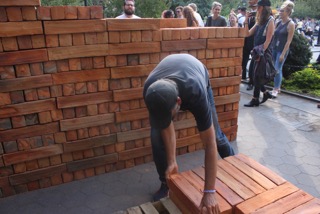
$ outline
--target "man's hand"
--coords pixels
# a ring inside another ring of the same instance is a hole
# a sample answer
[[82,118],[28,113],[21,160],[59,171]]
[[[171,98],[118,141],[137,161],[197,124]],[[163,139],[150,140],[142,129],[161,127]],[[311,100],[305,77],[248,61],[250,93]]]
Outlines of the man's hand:
[[219,206],[215,197],[215,194],[209,193],[204,193],[200,206],[200,208],[201,214],[218,214],[220,213]]
[[178,173],[178,167],[177,162],[174,162],[170,164],[169,163],[166,171],[166,179],[169,179],[169,176],[172,174]]

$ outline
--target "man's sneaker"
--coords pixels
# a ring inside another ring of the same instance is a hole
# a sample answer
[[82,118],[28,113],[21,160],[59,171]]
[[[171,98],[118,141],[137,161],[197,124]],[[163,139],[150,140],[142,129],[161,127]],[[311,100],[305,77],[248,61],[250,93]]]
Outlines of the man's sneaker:
[[153,201],[155,202],[160,200],[160,199],[168,196],[169,189],[166,183],[161,183],[161,185],[159,189],[153,196]]

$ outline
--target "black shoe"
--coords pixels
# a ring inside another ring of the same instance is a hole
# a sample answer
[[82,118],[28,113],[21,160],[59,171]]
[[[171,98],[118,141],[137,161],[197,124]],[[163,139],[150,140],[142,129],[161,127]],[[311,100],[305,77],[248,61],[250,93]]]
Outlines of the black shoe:
[[267,100],[272,98],[272,94],[269,93],[269,91],[267,91],[263,94],[263,98],[261,102],[259,103],[261,104],[267,101]]
[[253,89],[253,85],[251,84],[248,85],[246,90],[252,90]]
[[259,106],[259,99],[254,99],[254,98],[248,103],[243,105],[246,107],[250,107]]
[[153,200],[154,202],[158,201],[162,198],[167,197],[169,192],[169,189],[166,183],[161,183],[161,185],[159,189],[153,196]]

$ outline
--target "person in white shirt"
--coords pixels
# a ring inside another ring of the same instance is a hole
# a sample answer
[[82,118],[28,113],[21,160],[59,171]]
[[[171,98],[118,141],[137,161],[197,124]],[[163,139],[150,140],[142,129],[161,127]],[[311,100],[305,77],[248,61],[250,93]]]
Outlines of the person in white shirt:
[[134,6],[135,2],[132,0],[126,0],[125,2],[124,0],[123,10],[123,14],[119,16],[115,17],[117,18],[120,19],[137,18],[141,18],[138,16],[134,15],[135,11],[135,4]]
[[204,27],[204,23],[201,17],[201,16],[197,11],[197,5],[195,3],[191,3],[187,6],[189,6],[193,9],[194,13],[194,15],[196,19],[198,22],[198,26],[200,27]]
[[244,23],[246,15],[246,8],[244,7],[239,8],[240,10],[240,12],[237,16],[239,25],[243,27],[243,23]]

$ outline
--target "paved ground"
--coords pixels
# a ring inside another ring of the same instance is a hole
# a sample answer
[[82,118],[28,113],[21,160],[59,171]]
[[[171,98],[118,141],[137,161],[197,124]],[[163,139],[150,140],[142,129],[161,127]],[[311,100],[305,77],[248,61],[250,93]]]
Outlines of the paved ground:
[[[259,107],[251,108],[246,108],[242,105],[249,101],[252,93],[245,90],[246,85],[241,84],[241,95],[237,141],[232,143],[236,151],[249,156],[266,166],[270,168],[295,185],[320,199],[320,111],[314,102],[284,94],[280,94],[278,98],[267,102]],[[74,213],[78,214],[103,213],[108,214],[147,202],[151,200],[152,193],[156,191],[159,185],[153,162],[128,169],[98,176],[83,180],[48,188],[0,199],[0,214],[38,214]],[[203,150],[192,153],[177,157],[181,172],[203,164]]]

